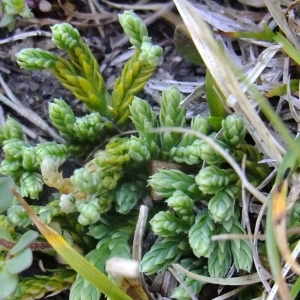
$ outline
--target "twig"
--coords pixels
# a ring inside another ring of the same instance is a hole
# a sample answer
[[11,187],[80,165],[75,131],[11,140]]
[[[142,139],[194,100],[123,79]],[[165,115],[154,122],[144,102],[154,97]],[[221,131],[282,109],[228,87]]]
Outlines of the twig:
[[[265,234],[251,234],[253,235],[245,234],[232,234],[228,233],[226,234],[222,234],[212,235],[211,238],[212,241],[217,241],[233,239],[254,239],[265,240],[266,236]],[[300,227],[295,227],[297,228],[291,228],[287,229],[287,235],[292,235],[299,234],[300,232]]]
[[29,37],[39,36],[52,37],[52,35],[50,32],[39,30],[34,30],[36,31],[25,32],[17,34],[15,34],[9,38],[3,39],[0,40],[0,44],[4,44],[12,42],[19,40],[21,40],[25,39]]
[[44,142],[47,141],[35,132],[26,126],[22,124],[21,124],[23,132],[28,136],[34,140],[37,140],[39,142]]
[[[96,19],[94,20],[97,25],[98,25],[97,28],[97,29],[99,33],[102,38],[104,37],[104,32],[102,27],[100,27],[101,23],[100,25],[100,20],[98,19]],[[96,14],[96,11],[95,6],[93,0],[88,0],[88,2],[90,9],[93,14]]]
[[[272,275],[262,266],[262,265],[259,258],[258,253],[257,243],[258,235],[254,234],[252,239],[251,237],[250,242],[252,250],[254,264],[256,268],[258,274],[265,288],[266,288],[269,292],[271,288],[269,284],[265,278],[267,274],[268,277]],[[251,231],[249,215],[248,216],[249,210],[249,201],[246,202],[245,188],[243,182],[242,183],[242,189],[243,209],[243,215],[245,218],[245,222],[247,229],[247,231],[248,235],[252,235],[252,231]],[[242,164],[243,168],[244,173],[245,171],[246,155],[245,157],[244,155]]]
[[2,127],[4,125],[5,121],[4,111],[3,110],[2,105],[0,105],[0,127]]
[[23,105],[20,100],[19,101],[15,95],[14,95],[12,91],[3,79],[3,78],[0,73],[0,84],[3,88],[6,94],[10,100],[14,103],[19,106],[23,106]]
[[0,101],[2,102],[11,108],[34,124],[35,126],[39,127],[44,131],[48,133],[52,138],[60,142],[64,142],[64,139],[53,130],[39,115],[33,112],[30,108],[24,107],[24,106],[21,101],[17,98],[3,79],[0,73],[0,84],[9,98],[7,98],[1,94],[0,95]]
[[257,273],[249,274],[249,275],[231,278],[215,278],[196,274],[192,272],[190,272],[178,264],[172,264],[173,268],[191,278],[200,281],[213,284],[219,284],[232,286],[247,285],[248,285],[260,282],[260,278]]
[[231,297],[237,294],[246,288],[246,286],[240,286],[240,287],[233,290],[222,295],[212,299],[213,300],[223,300],[229,298],[231,299]]
[[184,288],[189,295],[192,300],[198,300],[198,299],[192,291],[180,277],[178,276],[173,268],[169,267],[168,270],[171,273],[181,286],[182,287]]
[[114,14],[107,12],[99,14],[97,13],[83,13],[69,9],[68,6],[62,4],[60,0],[58,0],[59,5],[65,13],[66,15],[71,17],[75,17],[79,19],[90,20],[100,20],[107,19],[114,20],[118,18]]
[[[141,205],[138,219],[135,230],[133,243],[132,252],[132,258],[140,263],[142,259],[142,246],[145,229],[147,223],[148,211],[148,207],[145,205]],[[144,276],[144,274],[140,272],[138,280],[142,286],[149,299],[155,300],[153,296],[150,292],[146,283]]]
[[38,116],[38,115],[28,108],[24,107],[20,107],[15,104],[7,98],[1,94],[0,95],[0,101],[9,107],[14,110],[21,116],[25,118],[36,126],[38,127],[47,133],[55,140],[59,142],[64,142],[63,138],[58,135],[50,126],[48,126],[46,122]]

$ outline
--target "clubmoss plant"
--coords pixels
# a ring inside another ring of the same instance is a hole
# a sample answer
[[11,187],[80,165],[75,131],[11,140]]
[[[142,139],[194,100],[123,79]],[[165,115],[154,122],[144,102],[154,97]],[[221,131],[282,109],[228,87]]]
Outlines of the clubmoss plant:
[[[239,221],[240,211],[238,204],[241,194],[239,178],[235,173],[211,146],[199,139],[190,139],[186,133],[176,146],[172,147],[169,152],[170,158],[177,162],[198,166],[198,172],[191,168],[189,174],[179,170],[161,170],[150,176],[148,181],[151,187],[160,197],[164,198],[169,210],[165,212],[161,211],[154,216],[150,221],[153,232],[164,239],[157,241],[145,255],[141,265],[141,270],[147,274],[154,274],[165,269],[172,263],[177,262],[181,264],[181,256],[185,266],[185,257],[194,255],[194,263],[199,258],[203,259],[207,258],[206,270],[211,277],[224,277],[233,263],[237,270],[241,269],[250,272],[252,265],[252,254],[250,243],[245,240],[239,240],[212,242],[211,236],[216,234],[235,233],[246,233]],[[222,132],[220,136],[208,129],[207,123],[198,117],[191,123],[194,127],[196,123],[201,132],[207,134],[240,162],[243,158],[243,154],[247,154],[246,164],[249,177],[255,185],[265,178],[270,171],[266,164],[257,164],[261,157],[258,151],[253,147],[245,142],[246,130],[241,118],[236,115],[232,115],[225,118],[222,122]],[[172,296],[178,299],[182,299],[187,296],[182,289],[177,289]],[[177,247],[181,250],[182,241],[189,241],[189,247],[175,253],[173,249]],[[165,255],[169,259],[162,262],[157,252],[158,246],[161,252],[166,251]],[[184,278],[188,287],[191,283],[191,278]],[[196,207],[203,207],[197,213]],[[172,242],[172,247],[168,244]],[[201,284],[197,289],[201,289]]]
[[[0,131],[0,137],[5,157],[1,164],[0,170],[3,175],[14,179],[20,194],[29,200],[32,208],[42,220],[61,235],[100,271],[105,272],[105,261],[112,257],[132,258],[131,247],[137,219],[137,208],[151,191],[164,201],[155,203],[152,218],[149,222],[152,231],[160,237],[142,259],[141,270],[147,274],[155,274],[166,269],[174,262],[178,262],[188,270],[213,277],[224,277],[233,262],[237,270],[251,271],[252,263],[251,247],[247,241],[212,242],[211,236],[218,233],[245,233],[240,221],[240,181],[235,172],[209,144],[189,133],[180,133],[169,131],[158,133],[153,130],[163,127],[188,127],[208,136],[234,157],[240,163],[246,153],[246,172],[252,184],[259,184],[270,172],[267,164],[257,164],[261,157],[259,152],[245,141],[246,129],[242,119],[235,114],[222,119],[222,131],[216,132],[207,119],[197,115],[188,125],[186,119],[186,108],[179,105],[184,97],[175,86],[164,91],[161,98],[161,109],[157,118],[148,102],[136,96],[153,73],[163,50],[151,42],[145,24],[132,12],[126,12],[118,18],[135,51],[133,55],[126,64],[111,93],[106,88],[98,63],[76,29],[68,24],[59,24],[52,27],[53,43],[68,54],[68,60],[41,49],[25,49],[17,54],[18,62],[21,67],[30,70],[50,69],[55,77],[80,100],[86,105],[90,112],[83,117],[75,117],[71,107],[62,99],[56,98],[49,106],[49,117],[66,142],[62,144],[51,142],[32,145],[24,141],[21,126],[9,117]],[[55,270],[51,270],[53,289],[58,292],[71,286],[70,299],[98,300],[102,294],[83,277],[66,270],[62,275],[56,274]],[[21,206],[11,199],[1,210],[6,212],[0,218],[0,243],[7,238],[1,229],[14,231],[14,238],[18,241],[20,233],[31,229],[31,220]],[[35,299],[49,292],[41,287],[46,277],[40,276],[29,280],[21,278],[17,289],[10,290],[11,299],[17,299],[21,293]],[[72,176],[67,177],[60,170],[71,158],[87,158],[85,165],[75,168]],[[183,279],[195,294],[200,292],[204,283],[184,277]],[[154,160],[162,164],[170,162],[178,168],[156,170],[152,168]],[[138,133],[131,136],[118,136],[131,123]],[[174,298],[187,299],[186,291],[179,286],[173,293]],[[88,154],[102,144],[107,139],[107,143],[88,158]],[[36,285],[37,294],[31,289],[30,285]],[[54,188],[55,192],[49,192],[48,187]],[[1,251],[7,254],[8,248]]]

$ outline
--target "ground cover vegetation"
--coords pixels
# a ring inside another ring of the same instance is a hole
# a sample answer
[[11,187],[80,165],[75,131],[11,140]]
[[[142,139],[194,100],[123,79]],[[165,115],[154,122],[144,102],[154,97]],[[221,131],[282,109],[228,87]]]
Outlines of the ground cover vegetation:
[[[48,104],[48,116],[53,126],[59,134],[57,140],[34,143],[28,140],[20,122],[8,115],[0,130],[0,138],[3,154],[0,170],[0,299],[36,299],[70,290],[69,299],[101,299],[107,296],[112,299],[158,299],[163,291],[152,286],[158,279],[163,284],[169,283],[163,296],[175,299],[214,299],[225,299],[234,295],[238,299],[261,299],[266,292],[272,300],[278,291],[281,299],[295,299],[299,291],[299,265],[291,255],[299,250],[297,227],[299,223],[298,189],[299,139],[294,137],[266,99],[271,95],[286,98],[293,118],[297,124],[298,86],[297,71],[294,79],[267,86],[268,93],[263,96],[257,83],[272,75],[262,73],[278,51],[282,51],[280,59],[293,59],[293,64],[299,64],[297,36],[278,23],[284,33],[265,24],[260,32],[231,31],[226,33],[230,38],[249,39],[267,46],[254,67],[245,72],[229,61],[232,53],[215,37],[197,13],[197,8],[184,1],[174,1],[185,24],[176,29],[174,42],[179,52],[194,63],[207,68],[205,82],[195,92],[204,91],[209,115],[194,114],[192,118],[188,117],[187,101],[176,84],[164,89],[159,98],[160,108],[156,110],[140,94],[157,69],[164,54],[162,47],[154,43],[143,20],[134,11],[126,10],[117,17],[131,45],[132,54],[109,91],[97,60],[75,26],[68,23],[55,24],[51,28],[52,42],[61,52],[50,51],[39,48],[23,48],[16,55],[18,65],[25,70],[47,70],[86,107],[84,114],[76,117],[76,110],[62,98],[56,97]],[[26,18],[33,17],[25,1],[3,2],[1,26],[14,30],[16,14]],[[39,258],[41,254],[51,264],[43,268],[44,274],[28,271]],[[281,272],[283,266],[280,257],[289,264],[294,275],[287,279]],[[276,21],[282,6],[274,4],[268,8]],[[127,270],[136,270],[135,274],[119,273],[122,263],[128,263]],[[298,6],[296,2],[286,10],[291,13]],[[287,228],[294,228],[293,235],[288,235]],[[283,72],[277,74],[278,80],[284,77]],[[166,279],[170,273],[175,283]],[[268,118],[273,124],[266,126]],[[211,285],[219,285],[219,291]]]

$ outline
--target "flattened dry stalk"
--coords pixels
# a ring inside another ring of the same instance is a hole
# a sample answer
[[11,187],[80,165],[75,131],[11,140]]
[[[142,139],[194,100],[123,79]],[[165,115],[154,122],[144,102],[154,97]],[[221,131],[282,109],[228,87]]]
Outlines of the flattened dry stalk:
[[276,242],[282,256],[285,261],[289,264],[291,268],[296,274],[300,275],[300,266],[294,259],[291,252],[287,241],[286,222],[286,201],[288,186],[288,178],[286,177],[283,181],[279,183],[275,190],[273,195],[273,199],[272,216]]
[[[285,217],[286,209],[286,202],[284,197],[286,197],[288,185],[287,178],[289,174],[288,173],[284,179],[275,187],[274,193],[272,197],[272,225],[274,228],[274,235],[277,246],[282,256],[291,266],[293,271],[297,273],[299,272],[299,265],[294,261],[290,254],[290,251],[287,244],[286,227],[286,221]],[[282,273],[280,268],[276,271],[272,269],[272,272],[275,278],[279,288],[279,293],[282,299],[290,300],[292,299],[290,295],[288,286]],[[271,260],[274,258],[270,258]]]
[[[260,260],[258,252],[258,246],[257,248],[258,242],[258,238],[254,238],[253,241],[254,251],[253,256],[253,260],[256,268],[263,284],[268,293],[271,289],[270,285],[265,275],[267,273],[269,278],[271,275],[263,266]],[[260,229],[262,219],[264,214],[267,207],[265,203],[264,205],[262,205],[257,217],[257,218],[254,231],[254,235],[255,237],[258,233]]]
[[133,243],[133,247],[132,254],[133,259],[138,260],[136,261],[141,261],[142,257],[142,243],[146,226],[148,213],[148,207],[144,205],[141,205],[138,220],[136,226]]
[[227,105],[230,101],[235,111],[243,117],[249,133],[250,133],[257,144],[263,151],[269,157],[277,160],[277,164],[281,162],[282,156],[273,139],[271,134],[256,112],[243,92],[235,75],[225,58],[222,54],[208,26],[200,17],[192,5],[185,0],[180,1],[174,0],[175,3],[191,35],[196,47],[219,87],[227,99]]
[[[280,287],[278,284],[279,283],[275,283],[269,293],[269,298],[268,296],[267,300],[271,300],[276,299],[277,293]],[[294,249],[293,253],[292,254],[293,259],[296,259],[300,252],[300,241],[298,241],[297,245]],[[287,263],[286,263],[283,268],[282,271],[282,276],[285,277],[288,273],[290,270],[290,265]]]
[[[277,171],[274,189],[270,197],[266,221],[266,248],[271,270],[275,281],[278,285],[279,292],[283,300],[284,299],[292,299],[286,282],[284,278],[286,274],[281,270],[280,257],[279,252],[285,261],[289,264],[293,271],[299,274],[300,266],[294,259],[290,251],[287,239],[286,222],[286,200],[288,188],[288,180],[299,165],[299,160],[297,155],[291,147],[285,155],[282,162]],[[294,141],[297,146],[300,142],[300,138],[299,137]]]
[[[142,253],[143,247],[142,247],[145,230],[146,225],[147,223],[148,211],[148,207],[145,205],[141,205],[138,220],[136,226],[133,243],[132,254],[132,258],[140,263],[142,259]],[[154,296],[149,290],[144,277],[144,274],[140,272],[139,275],[138,280],[146,294],[147,294],[148,298],[154,300]]]
[[185,289],[192,300],[196,300],[198,299],[188,286],[186,284],[177,274],[173,268],[169,267],[168,270],[183,288]]
[[[292,33],[290,29],[284,14],[281,7],[281,1],[277,0],[265,0],[265,2],[268,8],[268,10],[280,28],[288,39],[293,45],[297,50],[299,53],[300,51],[300,46],[296,35]],[[294,7],[290,7],[288,10],[292,9]]]
[[286,208],[288,212],[290,211],[295,203],[299,198],[300,194],[300,175],[298,174],[294,174],[292,177],[292,186],[289,192],[289,194],[287,200],[287,208]]
[[259,276],[258,273],[253,273],[249,275],[231,278],[214,278],[196,274],[192,272],[190,272],[178,264],[172,264],[173,268],[191,278],[207,283],[222,285],[236,286],[243,285],[247,285],[257,283],[261,281]]

